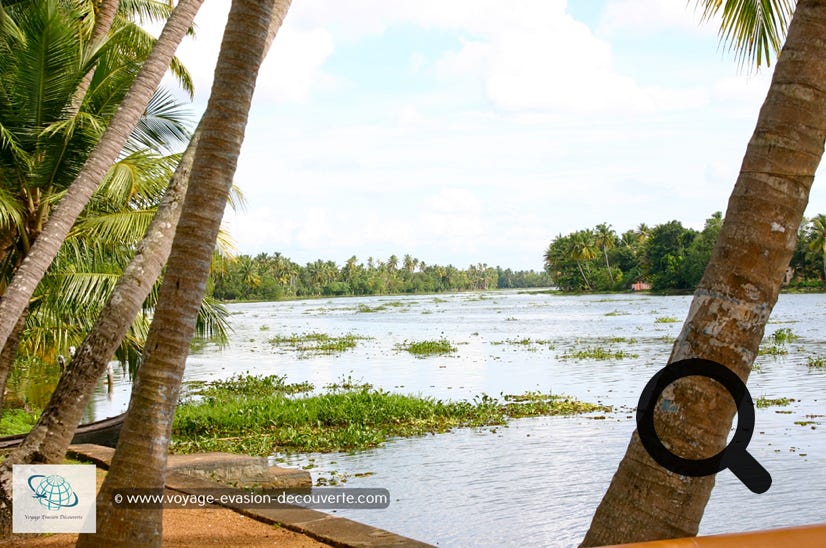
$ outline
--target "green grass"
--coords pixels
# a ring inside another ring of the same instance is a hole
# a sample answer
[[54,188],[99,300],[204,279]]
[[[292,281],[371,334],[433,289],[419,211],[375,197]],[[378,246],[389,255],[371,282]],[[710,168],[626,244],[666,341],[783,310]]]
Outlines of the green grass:
[[[232,392],[210,385],[214,392],[201,400],[185,402],[178,407],[174,421],[172,449],[177,452],[223,451],[259,455],[269,455],[276,451],[282,452],[351,451],[377,446],[394,437],[405,437],[444,432],[457,428],[501,425],[513,418],[546,415],[574,414],[611,410],[605,407],[550,394],[531,393],[521,396],[505,396],[505,401],[485,395],[479,396],[472,401],[449,401],[390,393],[365,387],[310,396],[292,397],[285,395],[247,396],[252,390],[236,387]],[[258,382],[250,377],[249,382],[257,386]]]
[[286,336],[280,335],[269,339],[269,343],[279,348],[302,353],[315,354],[330,354],[343,352],[355,348],[357,341],[366,339],[368,338],[349,334],[338,336],[331,336],[325,333],[313,332],[301,334],[293,334]]
[[0,435],[4,436],[9,435],[28,433],[35,425],[40,416],[40,412],[31,413],[22,409],[5,409],[3,412],[0,422]]
[[598,360],[618,360],[630,358],[636,358],[640,355],[622,350],[616,350],[600,346],[591,346],[583,349],[577,349],[570,351],[557,357],[561,359],[572,359],[583,360],[587,359]]
[[782,407],[790,405],[794,400],[786,397],[778,398],[773,399],[760,396],[755,403],[757,408],[778,407]]
[[397,344],[395,348],[400,351],[406,351],[418,357],[422,357],[436,355],[444,355],[456,352],[457,349],[448,339],[443,338],[436,340],[412,341],[414,342],[404,341],[403,343]]

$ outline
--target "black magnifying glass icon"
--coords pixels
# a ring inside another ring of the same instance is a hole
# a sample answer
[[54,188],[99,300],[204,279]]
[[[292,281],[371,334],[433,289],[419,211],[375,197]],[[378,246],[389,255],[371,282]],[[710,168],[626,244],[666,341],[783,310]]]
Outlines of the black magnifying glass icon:
[[[639,401],[636,415],[637,429],[641,442],[649,454],[658,464],[675,473],[687,476],[707,476],[728,468],[754,493],[763,493],[769,489],[772,481],[770,473],[746,450],[753,433],[755,418],[753,400],[745,385],[735,373],[720,363],[700,358],[692,358],[674,362],[663,368],[652,377],[643,390]],[[686,459],[675,454],[662,443],[654,427],[654,412],[659,397],[667,386],[679,379],[687,376],[704,376],[719,382],[731,395],[738,410],[738,425],[732,440],[722,451],[711,457],[703,459]]]

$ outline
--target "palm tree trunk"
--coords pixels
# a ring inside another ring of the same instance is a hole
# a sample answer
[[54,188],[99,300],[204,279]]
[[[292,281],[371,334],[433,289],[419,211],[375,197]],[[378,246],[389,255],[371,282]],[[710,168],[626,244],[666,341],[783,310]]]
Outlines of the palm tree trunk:
[[203,0],[181,0],[174,9],[151,53],[100,140],[81,171],[51,216],[43,231],[38,237],[0,300],[0,346],[4,345],[35,289],[58,252],[62,243],[75,221],[119,154],[166,71],[179,43],[188,30]]
[[590,289],[591,287],[590,283],[582,267],[581,263],[578,259],[576,262],[580,273],[585,283],[587,288]]
[[198,183],[189,187],[159,296],[159,300],[144,352],[144,361],[138,372],[129,410],[109,472],[98,497],[97,535],[80,535],[78,546],[123,545],[160,546],[162,529],[161,510],[115,508],[111,504],[113,494],[117,489],[134,487],[163,489],[168,445],[181,382],[200,302],[204,294],[214,247],[237,163],[259,67],[270,42],[269,33],[279,26],[290,4],[289,0],[261,2],[257,0],[233,0],[217,64],[212,92],[201,126],[202,132],[191,176]]
[[607,251],[607,247],[603,247],[603,252],[607,270],[609,275],[610,280],[612,284],[614,283],[614,279],[609,262]]
[[[669,361],[698,357],[725,364],[745,381],[748,377],[786,269],[790,261],[816,169],[822,157],[826,127],[826,2],[811,0],[800,0],[789,28],[787,40],[779,59],[726,212],[724,224],[706,271],[694,295],[683,329],[674,345]],[[583,543],[584,547],[695,535],[714,484],[714,476],[687,477],[668,472],[651,459],[634,432],[625,455],[593,519]],[[713,382],[697,377],[687,377],[672,384],[662,396],[671,400],[670,413],[659,407],[655,415],[661,439],[677,454],[690,459],[709,457],[723,449],[736,410],[730,395]]]
[[0,418],[2,415],[2,410],[8,378],[13,367],[16,357],[20,341],[25,327],[28,311],[24,310],[17,322],[5,345],[0,352]]

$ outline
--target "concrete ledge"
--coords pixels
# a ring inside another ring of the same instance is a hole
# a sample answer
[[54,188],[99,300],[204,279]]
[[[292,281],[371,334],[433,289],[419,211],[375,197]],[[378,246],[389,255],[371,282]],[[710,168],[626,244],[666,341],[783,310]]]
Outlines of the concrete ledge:
[[[308,471],[276,466],[269,466],[266,458],[216,452],[183,455],[169,455],[167,463],[167,472],[179,472],[214,481],[234,487],[255,487],[279,489],[304,488],[312,487],[311,475]],[[108,468],[114,452],[113,448],[90,444],[72,444],[69,449],[69,454],[83,454],[99,466]]]
[[[368,548],[391,547],[416,548],[433,547],[428,544],[384,530],[340,517],[334,516],[315,510],[299,507],[258,509],[239,507],[228,503],[226,507],[241,514],[266,523],[275,524],[337,547]],[[169,467],[166,476],[166,487],[173,490],[190,494],[207,489],[219,489],[226,490],[226,486],[201,476],[194,475]],[[90,461],[103,468],[108,469],[114,452],[112,448],[89,444],[70,445],[68,455],[74,458]],[[173,458],[181,456],[170,455],[170,465]],[[246,492],[239,488],[238,493]]]

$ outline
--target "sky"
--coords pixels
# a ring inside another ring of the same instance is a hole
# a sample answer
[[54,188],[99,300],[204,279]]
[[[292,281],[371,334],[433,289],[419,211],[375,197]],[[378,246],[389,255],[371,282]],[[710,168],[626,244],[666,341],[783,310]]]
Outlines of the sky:
[[[748,70],[718,41],[716,22],[702,24],[692,2],[665,0],[295,0],[261,70],[235,182],[247,198],[245,211],[226,211],[225,225],[241,253],[279,252],[302,265],[320,258],[341,264],[354,254],[362,262],[410,254],[430,264],[451,264],[461,267],[479,263],[517,269],[542,269],[542,254],[554,237],[605,222],[621,233],[644,222],[650,226],[676,219],[697,230],[714,211],[724,211],[771,77],[771,69]],[[193,112],[202,112],[206,103],[230,0],[205,1],[196,20],[197,34],[183,43],[177,53],[194,75],[196,90]],[[826,191],[815,183],[807,215],[826,212]]]

